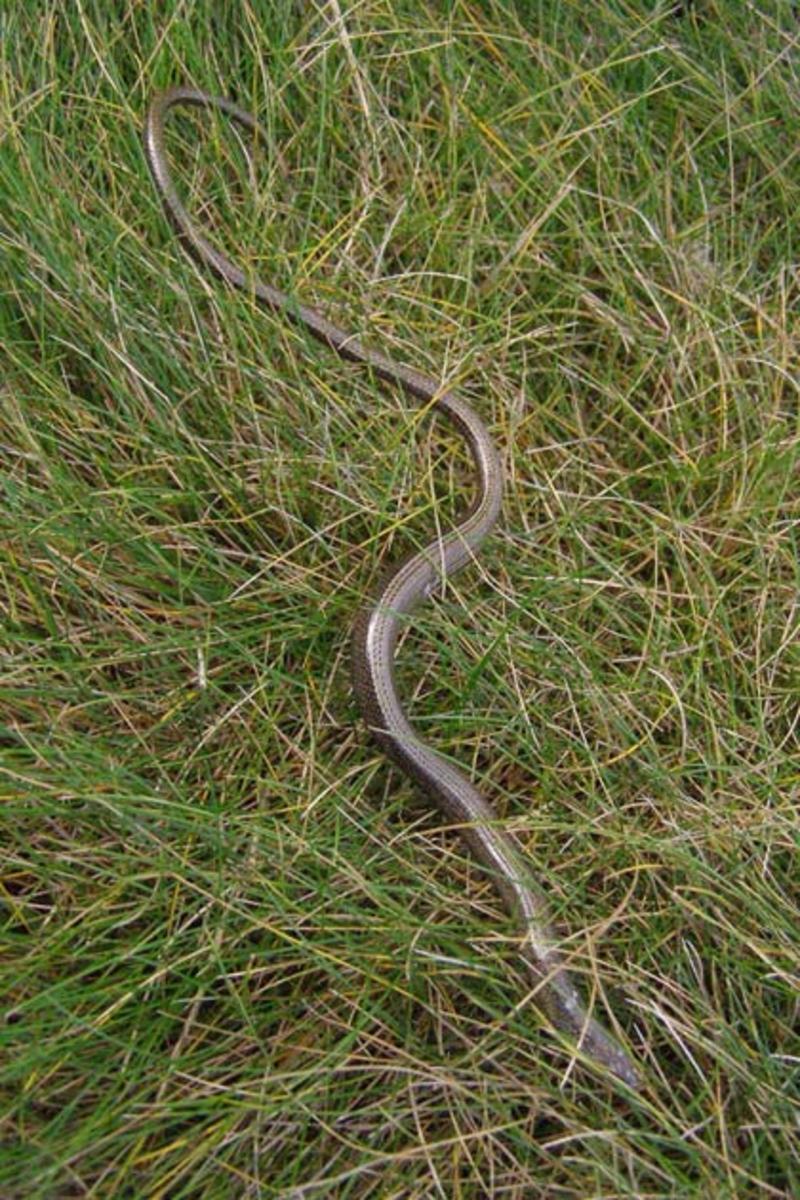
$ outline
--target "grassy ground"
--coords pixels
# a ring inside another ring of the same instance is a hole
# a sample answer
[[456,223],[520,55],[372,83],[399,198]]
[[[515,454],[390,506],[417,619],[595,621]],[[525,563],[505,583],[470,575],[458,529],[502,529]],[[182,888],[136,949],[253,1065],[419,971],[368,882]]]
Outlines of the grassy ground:
[[[0,16],[2,603],[0,774],[4,794],[0,1195],[7,1197],[738,1197],[798,1195],[798,1160],[798,584],[800,87],[798,21],[785,1],[702,0],[682,19],[665,3],[485,0],[166,5],[11,1]],[[419,729],[481,782],[543,878],[585,994],[627,1040],[648,1081],[632,1104],[544,1033],[513,954],[514,929],[492,888],[442,821],[370,745],[349,696],[348,626],[383,566],[453,518],[471,483],[459,440],[364,374],[195,270],[170,234],[143,161],[139,130],[154,89],[182,81],[234,96],[264,119],[271,141],[250,185],[221,119],[176,116],[169,146],[195,212],[240,259],[405,361],[464,385],[503,448],[509,489],[501,527],[480,561],[419,616],[401,651],[403,686]]]

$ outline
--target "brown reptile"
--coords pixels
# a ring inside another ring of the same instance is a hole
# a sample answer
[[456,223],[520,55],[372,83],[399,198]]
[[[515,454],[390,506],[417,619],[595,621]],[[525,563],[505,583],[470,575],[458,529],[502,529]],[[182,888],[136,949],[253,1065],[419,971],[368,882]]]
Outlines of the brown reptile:
[[626,1052],[586,1008],[558,950],[541,891],[515,842],[500,826],[489,804],[464,773],[424,744],[407,719],[394,680],[394,655],[404,616],[473,557],[499,516],[503,489],[502,467],[489,433],[475,411],[458,394],[444,389],[432,378],[370,349],[312,308],[299,304],[275,287],[251,278],[212,245],[192,223],[173,185],[164,144],[164,123],[169,110],[180,105],[218,108],[251,133],[266,136],[254,118],[230,100],[187,87],[177,87],[154,96],[146,118],[144,140],[147,161],[169,217],[187,251],[226,282],[253,295],[266,306],[301,325],[344,358],[361,362],[380,378],[446,415],[468,443],[477,473],[477,489],[471,506],[455,527],[397,564],[383,580],[371,604],[358,615],[353,631],[352,670],[355,695],[371,733],[388,756],[434,800],[490,874],[521,928],[520,952],[533,982],[533,997],[557,1030],[566,1035],[579,1051],[632,1088],[639,1087],[639,1076]]

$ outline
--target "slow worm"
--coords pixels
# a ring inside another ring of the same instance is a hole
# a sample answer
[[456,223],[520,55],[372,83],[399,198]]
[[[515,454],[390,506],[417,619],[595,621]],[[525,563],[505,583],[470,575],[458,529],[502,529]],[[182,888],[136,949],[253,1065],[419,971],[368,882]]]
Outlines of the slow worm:
[[180,105],[218,108],[250,133],[266,136],[253,117],[230,100],[181,86],[156,95],[145,118],[144,141],[147,161],[168,215],[187,251],[226,282],[255,296],[263,304],[304,327],[343,358],[361,362],[380,378],[445,414],[469,445],[478,477],[474,501],[456,527],[398,563],[381,584],[371,605],[358,614],[353,633],[352,664],[354,691],[364,719],[383,751],[438,804],[491,876],[521,928],[520,951],[532,981],[534,999],[552,1023],[579,1051],[634,1089],[640,1084],[638,1074],[626,1052],[587,1010],[557,948],[542,893],[515,842],[500,826],[491,808],[466,775],[427,746],[410,725],[398,695],[394,675],[395,651],[404,616],[473,557],[499,516],[503,486],[501,466],[494,445],[482,421],[460,396],[439,386],[434,379],[367,347],[312,308],[299,304],[277,288],[251,278],[212,245],[192,223],[176,191],[169,169],[164,141],[164,125],[168,110]]

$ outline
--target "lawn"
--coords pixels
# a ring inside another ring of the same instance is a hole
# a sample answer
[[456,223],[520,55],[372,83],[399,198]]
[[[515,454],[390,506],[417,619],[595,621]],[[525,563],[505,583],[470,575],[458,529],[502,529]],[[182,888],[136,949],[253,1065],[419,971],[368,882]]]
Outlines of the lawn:
[[[800,871],[797,858],[800,785],[800,17],[788,0],[699,0],[692,6],[629,0],[382,0],[166,4],[10,0],[0,15],[0,598],[0,789],[2,796],[0,991],[0,1194],[5,1198],[555,1198],[788,1197],[800,1194]],[[452,428],[190,262],[167,223],[142,155],[142,121],[154,91],[181,82],[236,98],[268,131],[251,169],[224,116],[182,111],[169,120],[170,160],[195,218],[245,269],[319,308],[374,347],[463,391],[490,426],[503,460],[507,492],[500,524],[475,562],[417,613],[399,649],[399,681],[417,729],[479,784],[542,880],[571,969],[593,1011],[628,1047],[644,1078],[635,1096],[575,1055],[546,1028],[514,950],[517,932],[492,883],[443,816],[371,743],[350,693],[349,628],[387,566],[456,520],[474,485],[467,451]]]

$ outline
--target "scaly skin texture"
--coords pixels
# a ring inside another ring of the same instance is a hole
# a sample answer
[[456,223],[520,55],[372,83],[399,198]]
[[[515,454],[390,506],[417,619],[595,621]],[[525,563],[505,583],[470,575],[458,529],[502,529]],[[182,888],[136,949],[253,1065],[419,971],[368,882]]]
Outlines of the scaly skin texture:
[[478,484],[473,503],[456,527],[396,565],[380,585],[372,604],[358,615],[353,632],[352,669],[355,695],[367,725],[383,751],[433,799],[446,816],[457,825],[466,843],[492,876],[509,909],[516,915],[522,930],[520,952],[534,984],[534,998],[554,1026],[588,1058],[634,1089],[639,1086],[638,1074],[624,1050],[587,1011],[557,949],[542,894],[514,840],[501,829],[489,804],[464,774],[428,747],[407,721],[393,677],[395,649],[404,618],[417,604],[473,558],[500,514],[503,484],[500,462],[488,432],[473,409],[455,393],[441,389],[435,380],[368,348],[312,308],[297,304],[280,290],[249,277],[215,247],[193,226],[172,182],[164,145],[164,121],[170,109],[179,105],[219,108],[238,124],[262,139],[266,135],[252,116],[231,101],[182,86],[156,95],[148,112],[144,132],[146,158],[169,217],[188,253],[226,282],[249,292],[266,306],[301,325],[342,357],[363,363],[381,379],[404,389],[408,394],[445,414],[467,441],[475,464]]

